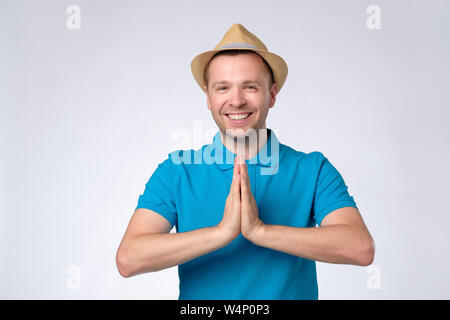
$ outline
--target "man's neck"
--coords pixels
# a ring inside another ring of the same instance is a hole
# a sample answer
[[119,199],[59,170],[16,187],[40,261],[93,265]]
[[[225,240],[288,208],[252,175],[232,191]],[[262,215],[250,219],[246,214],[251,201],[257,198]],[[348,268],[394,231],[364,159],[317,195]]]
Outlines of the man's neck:
[[221,140],[224,146],[231,152],[237,155],[242,155],[246,159],[250,159],[254,157],[262,148],[266,144],[268,131],[266,128],[262,128],[256,131],[252,129],[248,136],[240,138],[236,138],[233,136],[227,135],[220,130]]

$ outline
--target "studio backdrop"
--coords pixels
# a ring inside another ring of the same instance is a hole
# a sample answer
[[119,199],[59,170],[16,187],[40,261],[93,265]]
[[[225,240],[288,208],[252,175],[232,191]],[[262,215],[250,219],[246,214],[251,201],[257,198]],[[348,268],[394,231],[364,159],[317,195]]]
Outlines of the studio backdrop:
[[449,249],[450,139],[450,3],[444,0],[422,1],[349,0],[341,1],[236,1],[197,0],[193,1],[44,1],[2,0],[0,6],[0,299],[178,299],[177,267],[127,278],[121,277],[115,263],[116,251],[146,183],[158,165],[174,150],[198,148],[211,142],[218,129],[207,107],[205,95],[192,77],[189,63],[196,54],[213,48],[232,24],[239,23],[258,36],[270,50],[282,56],[288,64],[289,74],[267,119],[267,126],[274,129],[280,142],[306,153],[320,150],[342,175],[376,243],[375,260],[368,267],[317,263],[319,299],[450,299]]

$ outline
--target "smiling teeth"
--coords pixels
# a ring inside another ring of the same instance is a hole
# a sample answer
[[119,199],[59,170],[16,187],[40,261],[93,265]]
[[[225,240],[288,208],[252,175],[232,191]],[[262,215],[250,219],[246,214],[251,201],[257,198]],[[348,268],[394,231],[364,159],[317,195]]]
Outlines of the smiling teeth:
[[230,114],[227,116],[233,120],[241,120],[246,118],[250,115],[248,112],[247,114],[243,114],[235,115]]

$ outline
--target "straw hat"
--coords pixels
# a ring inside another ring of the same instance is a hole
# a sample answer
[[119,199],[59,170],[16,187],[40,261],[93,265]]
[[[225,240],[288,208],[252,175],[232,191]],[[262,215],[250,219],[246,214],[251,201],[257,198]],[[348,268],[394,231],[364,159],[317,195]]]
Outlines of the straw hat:
[[207,64],[216,52],[235,49],[240,50],[251,50],[260,55],[268,63],[272,70],[274,76],[274,80],[277,84],[278,93],[279,92],[287,77],[288,69],[286,62],[278,55],[269,51],[262,41],[240,24],[233,24],[213,50],[207,51],[195,56],[191,63],[191,70],[195,79],[203,91],[206,85],[204,77],[204,71]]

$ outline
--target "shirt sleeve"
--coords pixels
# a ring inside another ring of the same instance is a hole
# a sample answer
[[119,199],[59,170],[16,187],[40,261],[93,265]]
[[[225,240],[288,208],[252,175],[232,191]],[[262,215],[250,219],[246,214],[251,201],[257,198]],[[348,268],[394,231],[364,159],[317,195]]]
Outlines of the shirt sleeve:
[[322,153],[318,152],[318,164],[319,170],[314,197],[313,210],[314,218],[317,224],[320,226],[323,218],[334,210],[344,207],[357,207],[353,197],[349,195],[347,187],[341,175],[337,170]]
[[144,192],[139,197],[137,206],[135,210],[139,208],[145,208],[153,211],[159,214],[169,221],[172,227],[177,223],[177,214],[176,203],[171,183],[173,178],[174,171],[172,168],[171,159],[169,158],[159,164],[157,168],[146,183]]

